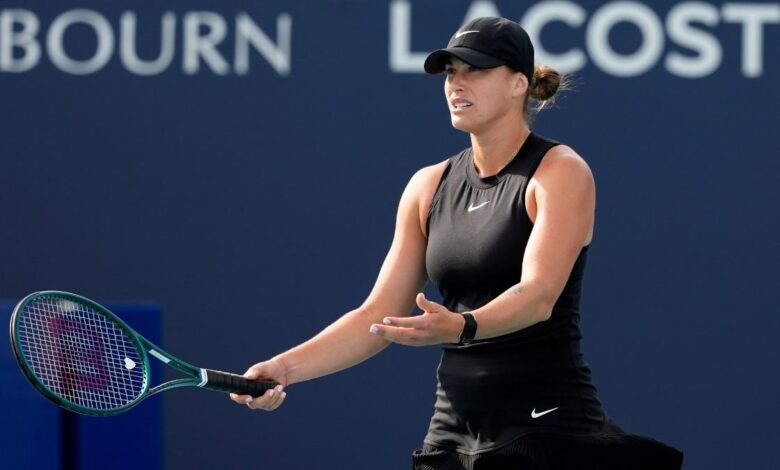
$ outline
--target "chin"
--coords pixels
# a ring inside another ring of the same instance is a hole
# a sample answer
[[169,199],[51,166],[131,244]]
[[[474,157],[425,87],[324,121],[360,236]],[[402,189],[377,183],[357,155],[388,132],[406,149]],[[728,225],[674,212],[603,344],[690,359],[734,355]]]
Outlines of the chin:
[[469,133],[471,132],[471,126],[468,125],[464,120],[460,118],[455,116],[451,116],[451,122],[452,126],[456,129],[464,132]]

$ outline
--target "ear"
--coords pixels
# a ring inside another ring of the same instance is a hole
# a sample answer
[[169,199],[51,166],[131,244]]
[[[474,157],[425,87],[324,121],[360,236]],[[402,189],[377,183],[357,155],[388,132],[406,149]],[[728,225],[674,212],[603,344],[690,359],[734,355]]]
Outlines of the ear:
[[519,72],[515,72],[512,78],[513,82],[512,93],[512,98],[519,98],[525,95],[528,91],[528,86],[529,86],[527,77],[523,73]]

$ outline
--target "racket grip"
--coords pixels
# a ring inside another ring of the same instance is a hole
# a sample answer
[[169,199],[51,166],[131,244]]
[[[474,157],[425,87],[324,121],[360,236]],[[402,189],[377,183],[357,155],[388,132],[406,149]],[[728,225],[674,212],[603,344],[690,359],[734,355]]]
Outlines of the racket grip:
[[205,381],[201,386],[208,389],[228,393],[248,394],[254,397],[258,397],[262,395],[269,389],[276,387],[278,383],[274,381],[248,379],[240,375],[208,369],[202,369],[203,377]]

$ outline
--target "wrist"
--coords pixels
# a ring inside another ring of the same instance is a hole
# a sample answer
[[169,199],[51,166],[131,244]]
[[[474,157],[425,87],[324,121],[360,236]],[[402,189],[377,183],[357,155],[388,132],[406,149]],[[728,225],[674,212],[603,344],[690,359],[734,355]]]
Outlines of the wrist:
[[282,385],[286,386],[290,384],[290,380],[289,371],[287,364],[280,353],[280,355],[275,356],[268,361],[275,364],[280,370],[280,375],[284,378],[281,378]]
[[450,342],[453,344],[460,344],[460,339],[466,326],[466,320],[461,313],[455,312],[456,319],[455,317],[456,328],[454,334],[454,340]]

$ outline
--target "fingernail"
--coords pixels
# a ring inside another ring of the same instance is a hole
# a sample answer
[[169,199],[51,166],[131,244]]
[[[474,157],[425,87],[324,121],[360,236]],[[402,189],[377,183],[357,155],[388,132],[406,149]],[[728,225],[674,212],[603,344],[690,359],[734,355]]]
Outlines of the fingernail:
[[383,322],[386,325],[390,325],[391,323],[391,319],[387,318],[385,318],[384,317]]
[[254,400],[250,397],[246,399],[245,400],[245,404],[247,405],[252,404],[250,403]]
[[272,388],[269,392],[269,397],[273,397],[275,393],[275,390],[273,389]]
[[370,333],[374,334],[378,333],[378,327],[376,325],[372,325],[370,329]]
[[281,392],[283,391],[283,387],[280,383],[280,385],[277,385],[274,390],[277,392]]
[[287,392],[282,392],[281,397],[283,401],[285,399],[287,394],[285,393]]

